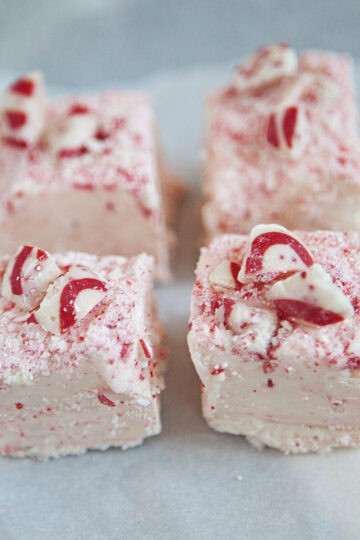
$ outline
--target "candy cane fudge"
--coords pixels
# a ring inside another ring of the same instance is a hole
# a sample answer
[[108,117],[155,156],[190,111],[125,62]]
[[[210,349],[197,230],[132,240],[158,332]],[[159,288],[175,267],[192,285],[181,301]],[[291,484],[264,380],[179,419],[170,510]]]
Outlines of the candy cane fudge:
[[197,269],[197,279],[193,290],[188,342],[193,362],[201,380],[203,413],[210,426],[218,431],[244,435],[256,447],[271,446],[288,453],[322,452],[337,447],[360,447],[360,321],[359,306],[360,284],[360,233],[320,232],[291,232],[280,225],[259,225],[254,227],[249,236],[227,235],[217,237],[201,254]]
[[47,252],[31,245],[21,245],[13,256],[3,256],[0,260],[1,289],[0,308],[0,454],[20,457],[29,456],[42,459],[70,454],[80,454],[89,449],[105,449],[111,446],[127,448],[141,443],[145,437],[158,434],[161,428],[159,395],[163,387],[164,354],[161,348],[162,328],[157,318],[152,295],[154,258],[144,254],[131,258],[112,256],[98,256],[72,252],[52,256]]
[[0,225],[1,229],[0,250],[5,254],[11,252],[21,243],[35,244],[52,251],[78,250],[101,255],[112,254],[130,256],[143,252],[155,255],[157,276],[164,281],[169,277],[169,242],[171,238],[165,219],[172,206],[169,193],[175,191],[172,179],[165,169],[157,140],[155,123],[150,101],[145,94],[109,91],[93,96],[67,96],[49,100],[46,95],[43,77],[38,73],[32,73],[14,82],[4,93],[0,114]]
[[246,59],[234,71],[230,86],[213,94],[207,99],[206,112],[204,173],[203,181],[205,200],[203,208],[203,221],[207,239],[222,233],[246,234],[259,222],[278,222],[289,228],[307,230],[326,229],[343,231],[360,229],[360,151],[352,63],[351,59],[344,55],[315,51],[305,52],[298,58],[294,50],[286,45],[279,44],[262,48]]

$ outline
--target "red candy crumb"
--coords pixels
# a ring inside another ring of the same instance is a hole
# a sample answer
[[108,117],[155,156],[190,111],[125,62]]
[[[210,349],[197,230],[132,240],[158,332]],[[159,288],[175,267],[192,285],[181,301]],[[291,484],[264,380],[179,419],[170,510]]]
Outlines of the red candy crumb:
[[267,382],[267,386],[270,388],[272,388],[274,385],[273,381],[271,380],[273,379],[268,379]]
[[104,405],[111,407],[115,407],[116,405],[114,402],[109,399],[103,394],[99,392],[97,397],[98,397],[99,402]]
[[144,340],[142,339],[139,340],[139,341],[142,348],[145,356],[147,359],[151,359],[151,353]]
[[13,110],[6,110],[4,113],[6,121],[10,128],[14,130],[19,129],[25,125],[27,120],[27,116],[23,111]]
[[30,97],[33,94],[34,90],[34,83],[32,80],[23,78],[25,79],[20,79],[14,82],[10,87],[10,91],[14,93],[20,94],[24,96]]
[[238,275],[240,271],[240,265],[237,263],[233,261],[231,261],[230,264],[230,270],[235,283],[235,288],[236,290],[240,290],[242,286],[242,285],[238,280]]
[[349,358],[347,362],[347,367],[350,369],[359,369],[360,367],[360,357],[358,357],[354,356],[354,357]]
[[23,404],[19,402],[15,403],[16,408],[19,410],[21,410],[23,408]]
[[81,189],[89,191],[93,191],[94,189],[94,184],[90,183],[80,183],[74,182],[73,185],[74,188],[77,189]]
[[280,148],[280,144],[277,131],[275,114],[271,114],[269,118],[268,126],[267,131],[267,140],[270,144],[276,148]]
[[89,107],[83,104],[74,104],[70,109],[68,114],[71,116],[73,115],[84,114],[88,114],[90,111]]
[[25,322],[28,324],[32,324],[31,323],[37,324],[39,322],[36,319],[35,315],[36,314],[32,313]]
[[9,145],[9,146],[13,146],[15,148],[19,149],[23,149],[27,148],[28,145],[26,141],[12,137],[3,137],[3,142]]
[[36,256],[39,262],[46,260],[48,257],[47,253],[44,251],[40,249],[37,250],[37,254]]
[[109,132],[105,131],[106,130],[102,128],[98,128],[98,129],[95,134],[95,138],[100,141],[106,140],[109,136],[110,135]]
[[274,367],[271,362],[272,361],[266,360],[263,363],[263,371],[266,375],[266,373],[270,373],[274,371]]
[[229,329],[229,318],[233,308],[235,301],[231,299],[226,298],[225,297],[223,301],[224,309],[224,324],[225,328]]
[[218,375],[224,372],[224,368],[220,367],[218,368],[213,368],[210,372],[211,375]]
[[210,312],[214,315],[216,310],[221,306],[221,302],[220,299],[214,299],[210,301]]
[[60,158],[70,158],[79,157],[87,153],[88,151],[87,147],[85,146],[81,146],[77,148],[68,149],[64,149],[59,151],[58,156]]
[[298,108],[293,106],[287,108],[285,115],[283,119],[283,130],[286,142],[289,148],[292,147],[295,130],[297,120],[298,112]]
[[129,352],[130,347],[131,349],[132,343],[128,342],[124,342],[126,343],[123,343],[122,348],[120,354],[121,359],[125,359]]

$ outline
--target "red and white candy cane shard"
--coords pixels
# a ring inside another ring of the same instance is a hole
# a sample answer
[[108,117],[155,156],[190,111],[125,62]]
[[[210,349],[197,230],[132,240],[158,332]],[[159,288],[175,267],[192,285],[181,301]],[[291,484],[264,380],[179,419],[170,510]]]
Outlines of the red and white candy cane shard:
[[287,273],[306,269],[314,264],[312,255],[298,238],[292,233],[285,228],[279,225],[269,224],[271,225],[258,225],[253,228],[250,234],[249,241],[249,247],[243,261],[242,265],[238,278],[241,283],[256,282],[267,282]]
[[226,288],[239,290],[242,287],[237,278],[240,269],[240,265],[233,261],[228,260],[224,260],[215,267],[209,275],[209,281],[215,286]]
[[9,261],[3,279],[1,292],[4,297],[14,302],[19,308],[30,311],[38,306],[43,298],[50,283],[56,279],[61,273],[61,271],[50,254],[36,247],[25,245],[20,247]]
[[227,329],[231,329],[230,322],[229,320],[236,302],[232,299],[224,297],[223,302],[223,311],[222,309],[223,315],[223,319],[224,325]]
[[72,158],[81,156],[89,151],[89,145],[96,134],[98,126],[97,118],[93,112],[86,104],[76,103],[69,110],[67,114],[63,119],[56,130],[50,134],[49,144],[54,155],[60,158]]
[[297,106],[288,106],[278,111],[271,113],[268,118],[266,135],[268,143],[277,150],[281,150],[286,153],[292,155],[299,155],[304,145],[305,129],[305,121],[302,109]]
[[19,148],[24,148],[37,143],[43,133],[45,124],[46,104],[45,86],[42,75],[37,72],[29,74],[14,82],[6,91],[3,97],[1,107],[1,133],[3,140],[9,144]]
[[151,359],[153,357],[153,353],[151,345],[147,339],[143,338],[139,339],[140,351],[141,356],[147,361]]
[[245,59],[235,70],[233,80],[233,85],[240,91],[248,91],[275,83],[285,77],[291,77],[297,74],[298,66],[298,59],[295,51],[289,46],[285,44],[273,44],[259,49]]
[[89,271],[78,267],[71,267],[67,272],[59,277],[50,285],[44,298],[35,314],[37,322],[47,331],[59,335],[67,331],[90,312],[105,296],[107,289],[105,283],[99,279],[96,275]]
[[288,278],[278,282],[273,285],[269,292],[270,297],[273,299],[278,312],[279,317],[283,319],[298,319],[314,325],[323,326],[338,323],[347,318],[351,317],[354,311],[350,299],[334,284],[330,275],[319,264],[315,264],[306,271],[299,272]]

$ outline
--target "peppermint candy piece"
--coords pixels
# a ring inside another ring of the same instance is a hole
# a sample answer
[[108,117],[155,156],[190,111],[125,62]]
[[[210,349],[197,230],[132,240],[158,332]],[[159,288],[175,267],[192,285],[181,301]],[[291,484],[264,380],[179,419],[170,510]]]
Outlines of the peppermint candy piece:
[[149,361],[153,358],[153,351],[152,347],[150,343],[146,338],[141,338],[143,339],[139,339],[139,356],[142,360],[143,364],[147,366]]
[[58,158],[74,158],[86,154],[89,150],[89,144],[95,136],[97,132],[98,124],[97,118],[87,105],[79,104],[75,104],[70,109],[59,128],[53,132],[50,136],[49,144],[52,151]]
[[348,297],[334,284],[330,275],[319,264],[315,264],[306,271],[299,272],[285,280],[279,281],[272,286],[269,292],[270,297],[273,299],[280,318],[287,319],[299,319],[311,324],[319,326],[325,326],[341,322],[345,319],[351,317],[354,311],[351,303]]
[[306,129],[306,123],[303,110],[297,106],[291,105],[269,115],[267,126],[267,133],[266,135],[268,143],[277,150],[279,150],[291,156],[299,156],[304,146]]
[[259,49],[245,59],[235,70],[233,81],[233,85],[240,91],[248,91],[277,82],[284,77],[290,77],[296,75],[298,68],[298,59],[295,51],[289,46],[285,44],[274,44],[276,45],[267,46]]
[[50,283],[54,281],[61,273],[61,271],[50,254],[36,247],[25,245],[19,247],[14,256],[9,261],[2,282],[2,288],[1,293],[7,299],[14,302],[21,309],[30,311],[37,307],[43,298]]
[[68,272],[58,277],[54,283],[50,285],[45,296],[38,309],[34,314],[38,323],[47,331],[59,335],[65,333],[80,320],[84,318],[105,296],[107,289],[105,285],[96,275],[89,271],[78,267],[71,267]]
[[250,241],[248,250],[244,258],[242,266],[238,276],[239,281],[243,283],[252,282],[266,282],[271,281],[281,275],[296,271],[304,270],[313,265],[314,262],[311,254],[298,238],[292,233],[282,226],[274,224],[267,225],[258,225],[253,228],[249,237]]
[[276,315],[269,310],[266,310],[252,306],[243,302],[237,302],[231,299],[225,298],[224,301],[224,322],[227,327],[232,330],[233,333],[239,335],[258,328],[261,322],[263,328],[264,323],[268,326],[275,327],[277,319]]
[[223,303],[223,309],[224,325],[235,336],[247,336],[242,342],[245,347],[250,351],[265,354],[269,341],[269,337],[275,333],[278,321],[276,312],[268,309],[263,309],[255,307],[243,302],[237,302],[228,298],[224,298]]
[[14,82],[6,91],[3,97],[1,105],[1,129],[3,140],[9,144],[21,148],[25,148],[30,145],[36,144],[40,138],[44,129],[45,124],[46,104],[46,96],[45,87],[42,75],[37,72],[33,72]]
[[213,285],[225,288],[234,289],[238,289],[242,286],[238,281],[237,277],[240,269],[240,267],[238,263],[228,260],[224,260],[215,267],[209,275],[209,280]]

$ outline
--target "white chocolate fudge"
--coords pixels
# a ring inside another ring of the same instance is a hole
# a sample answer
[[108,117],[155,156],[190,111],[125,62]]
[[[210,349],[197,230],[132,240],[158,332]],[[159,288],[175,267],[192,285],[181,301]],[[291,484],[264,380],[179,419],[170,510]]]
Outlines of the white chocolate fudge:
[[197,279],[193,289],[188,341],[192,359],[201,381],[203,414],[211,427],[218,431],[243,435],[256,447],[270,446],[288,453],[323,452],[336,447],[360,447],[360,322],[359,305],[360,283],[360,233],[316,232],[291,232],[279,225],[259,225],[252,230],[250,236],[226,235],[217,237],[208,248],[203,248],[197,268]]
[[279,44],[259,49],[235,69],[229,86],[210,95],[206,103],[205,142],[203,188],[204,194],[203,221],[208,240],[219,234],[247,234],[256,223],[279,223],[291,229],[313,230],[326,229],[341,231],[360,231],[360,151],[352,63],[349,56],[310,50],[298,56],[289,46]]
[[42,459],[70,454],[80,454],[89,449],[105,449],[112,446],[126,448],[139,444],[147,437],[160,433],[160,392],[163,387],[164,355],[161,346],[163,331],[157,319],[152,294],[154,259],[144,254],[129,259],[115,256],[100,257],[81,253],[50,254],[33,246],[20,246],[12,257],[2,257],[0,261],[1,286],[0,311],[0,454],[19,457],[29,456]]
[[149,98],[144,94],[110,91],[91,96],[64,96],[50,100],[46,98],[43,79],[39,73],[32,73],[15,82],[5,91],[0,112],[0,224],[1,230],[0,249],[5,255],[21,244],[39,245],[55,253],[70,250],[106,255],[110,254],[131,256],[145,251],[155,257],[157,276],[161,281],[169,278],[169,245],[173,239],[166,223],[172,219],[176,186],[165,169],[158,145],[155,121]]

